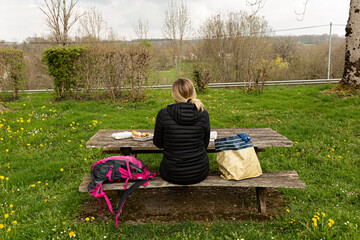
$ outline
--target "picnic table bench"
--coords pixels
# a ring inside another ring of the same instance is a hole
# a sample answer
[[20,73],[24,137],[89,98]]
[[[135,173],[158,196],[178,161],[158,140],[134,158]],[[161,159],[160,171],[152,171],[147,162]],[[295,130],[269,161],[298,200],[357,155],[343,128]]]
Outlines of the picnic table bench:
[[[266,213],[265,188],[305,188],[305,183],[300,180],[296,171],[292,171],[270,172],[265,172],[259,177],[235,181],[224,180],[219,175],[215,176],[210,175],[202,182],[195,184],[185,186],[209,187],[213,186],[234,187],[255,187],[259,213]],[[114,133],[125,131],[133,131],[130,129],[104,129],[97,132],[86,144],[86,148],[102,148],[104,153],[126,155],[136,155],[138,153],[161,153],[162,149],[157,148],[152,141],[135,141],[132,139],[115,140],[111,135]],[[222,129],[210,129],[217,132],[217,138],[221,138],[235,135],[238,133],[246,133],[251,137],[256,153],[261,152],[265,152],[265,147],[291,147],[293,142],[284,136],[269,128],[252,128],[230,129],[224,128]],[[172,184],[165,181],[159,177],[155,177],[146,188],[183,187],[182,185]],[[115,190],[119,191],[124,189],[124,183],[119,182],[115,183],[105,183],[102,190]],[[87,192],[87,187],[91,180],[90,174],[85,174],[82,182],[79,187],[79,192]],[[211,140],[206,152],[212,153],[215,152],[215,144]],[[138,129],[136,131],[153,133],[153,129]]]

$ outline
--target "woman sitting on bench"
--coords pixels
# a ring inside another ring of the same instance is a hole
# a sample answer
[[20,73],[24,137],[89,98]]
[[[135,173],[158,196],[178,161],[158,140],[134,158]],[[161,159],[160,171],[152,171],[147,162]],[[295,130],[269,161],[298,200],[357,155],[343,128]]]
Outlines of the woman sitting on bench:
[[160,167],[160,174],[163,179],[171,183],[185,185],[199,183],[207,177],[209,170],[209,161],[206,150],[208,146],[210,137],[210,125],[208,112],[204,108],[204,106],[199,99],[196,99],[196,92],[193,84],[189,79],[179,78],[172,84],[172,95],[176,103],[169,105],[159,111],[156,120],[153,142],[159,148],[163,148],[163,158]]

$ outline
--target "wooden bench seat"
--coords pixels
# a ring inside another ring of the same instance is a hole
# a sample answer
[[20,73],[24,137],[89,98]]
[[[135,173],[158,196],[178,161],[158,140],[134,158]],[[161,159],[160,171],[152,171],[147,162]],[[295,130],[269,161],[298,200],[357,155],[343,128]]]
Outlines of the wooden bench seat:
[[[259,177],[241,180],[239,181],[233,181],[225,180],[219,176],[209,176],[203,181],[199,183],[190,185],[178,185],[169,183],[163,180],[158,176],[151,180],[146,188],[148,189],[153,188],[183,187],[192,187],[190,186],[202,187],[255,187],[256,191],[259,212],[264,213],[266,212],[265,194],[265,189],[270,187],[273,188],[297,188],[301,189],[305,188],[305,183],[300,180],[298,175],[296,171],[283,171],[279,172],[265,172]],[[115,183],[107,183],[103,184],[103,191],[116,190],[124,190],[124,182],[117,182]],[[91,178],[90,174],[86,174],[83,178],[83,182],[80,184],[79,189],[80,192],[88,192],[87,186],[91,182]]]

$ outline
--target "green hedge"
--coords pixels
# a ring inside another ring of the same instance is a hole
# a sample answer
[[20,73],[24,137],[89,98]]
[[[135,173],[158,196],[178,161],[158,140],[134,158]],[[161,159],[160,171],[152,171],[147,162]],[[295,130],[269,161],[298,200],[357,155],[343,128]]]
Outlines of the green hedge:
[[46,63],[48,67],[48,74],[53,77],[54,85],[54,89],[57,97],[62,98],[71,93],[71,89],[74,89],[78,86],[75,80],[75,76],[77,76],[78,70],[77,65],[76,67],[77,60],[85,49],[86,48],[81,46],[61,47],[56,47],[51,47],[45,50],[43,56],[42,61]]
[[21,87],[25,84],[25,67],[24,54],[22,50],[14,49],[1,49],[0,52],[0,88],[2,91],[11,90],[13,91],[13,97],[17,99],[18,92]]
[[[94,96],[99,94],[99,89],[104,89],[100,94],[109,97],[113,100],[120,97],[126,97],[133,100],[141,99],[144,95],[143,85],[149,81],[147,81],[153,69],[153,58],[151,49],[147,46],[141,44],[137,45],[128,45],[126,46],[112,45],[75,46],[67,47],[52,47],[44,51],[44,55],[42,61],[46,63],[48,67],[48,74],[53,77],[56,96],[59,98],[70,97],[82,98]],[[124,89],[128,89],[128,94],[124,94]]]

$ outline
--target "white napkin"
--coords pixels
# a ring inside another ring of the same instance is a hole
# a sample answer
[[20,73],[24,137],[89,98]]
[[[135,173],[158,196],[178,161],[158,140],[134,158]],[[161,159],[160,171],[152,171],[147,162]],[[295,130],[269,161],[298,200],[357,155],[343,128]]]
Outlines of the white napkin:
[[217,137],[217,132],[215,131],[211,131],[210,134],[210,141],[214,141]]
[[120,139],[131,138],[132,136],[132,132],[125,131],[123,132],[114,133],[113,132],[112,137],[116,139]]

